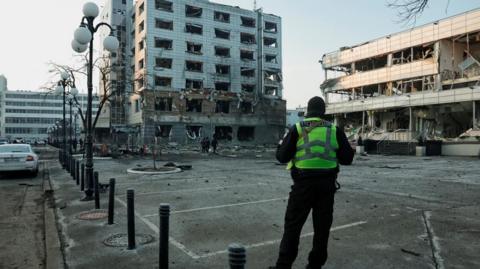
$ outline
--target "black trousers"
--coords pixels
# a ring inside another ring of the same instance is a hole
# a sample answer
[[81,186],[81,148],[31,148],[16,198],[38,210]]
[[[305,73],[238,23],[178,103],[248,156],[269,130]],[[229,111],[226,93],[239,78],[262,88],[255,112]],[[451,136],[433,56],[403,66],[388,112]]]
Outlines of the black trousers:
[[328,239],[333,217],[333,209],[335,189],[335,178],[316,178],[304,179],[296,182],[292,185],[285,216],[284,233],[281,241],[278,260],[275,266],[279,269],[290,269],[298,254],[298,247],[301,230],[312,210],[312,217],[314,230],[313,243],[312,249],[309,255],[309,268],[315,269],[320,268],[324,265],[327,259],[327,251]]

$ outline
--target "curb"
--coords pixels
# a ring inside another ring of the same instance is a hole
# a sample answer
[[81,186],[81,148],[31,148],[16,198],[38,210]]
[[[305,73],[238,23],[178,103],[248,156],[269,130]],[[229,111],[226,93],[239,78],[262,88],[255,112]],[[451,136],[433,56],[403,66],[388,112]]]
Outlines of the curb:
[[55,209],[54,192],[50,180],[49,170],[46,162],[44,162],[43,169],[43,182],[42,182],[44,194],[44,218],[45,258],[45,269],[65,269],[64,258],[63,253],[61,249],[61,245],[59,236],[59,232],[57,228]]

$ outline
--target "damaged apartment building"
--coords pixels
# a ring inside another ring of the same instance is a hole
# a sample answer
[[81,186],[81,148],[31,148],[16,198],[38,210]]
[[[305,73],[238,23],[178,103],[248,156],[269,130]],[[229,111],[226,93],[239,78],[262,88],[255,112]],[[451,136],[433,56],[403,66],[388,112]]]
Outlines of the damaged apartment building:
[[[235,143],[275,143],[284,132],[285,122],[286,104],[282,97],[282,71],[281,18],[275,15],[267,14],[260,9],[252,11],[202,0],[135,0],[129,11],[130,1],[110,0],[126,8],[124,25],[120,27],[130,41],[125,43],[130,47],[124,53],[129,56],[128,67],[132,76],[124,81],[131,81],[132,88],[124,97],[125,125],[137,143],[151,143],[155,136],[169,142],[186,143],[196,143],[203,137],[215,137],[219,140]],[[115,118],[113,110],[109,113],[111,118]]]
[[322,83],[321,88],[327,101],[327,114],[332,115],[338,125],[343,126],[350,138],[354,139],[360,135],[364,138],[379,141],[416,141],[420,138],[450,141],[466,132],[479,128],[480,72],[480,9],[470,11],[398,33],[389,35],[351,47],[343,47],[337,51],[323,55],[321,62],[327,79]]

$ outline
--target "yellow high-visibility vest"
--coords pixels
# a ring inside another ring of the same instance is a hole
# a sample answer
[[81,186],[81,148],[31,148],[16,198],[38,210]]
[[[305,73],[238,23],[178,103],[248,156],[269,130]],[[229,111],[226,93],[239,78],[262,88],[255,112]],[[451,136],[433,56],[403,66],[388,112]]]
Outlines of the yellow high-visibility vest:
[[290,169],[294,166],[300,169],[331,169],[337,167],[338,163],[336,152],[338,148],[338,144],[336,136],[336,126],[326,121],[319,118],[307,118],[303,122],[296,123],[296,129],[298,133],[298,138],[296,146],[297,150],[295,156],[288,164],[287,169]]

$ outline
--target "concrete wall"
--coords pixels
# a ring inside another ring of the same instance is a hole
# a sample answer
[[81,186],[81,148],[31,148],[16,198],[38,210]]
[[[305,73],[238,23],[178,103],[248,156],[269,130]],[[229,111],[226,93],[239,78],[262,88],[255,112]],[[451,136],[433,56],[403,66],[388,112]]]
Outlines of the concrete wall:
[[480,142],[444,142],[442,145],[442,155],[447,156],[471,156],[476,157],[480,156]]

